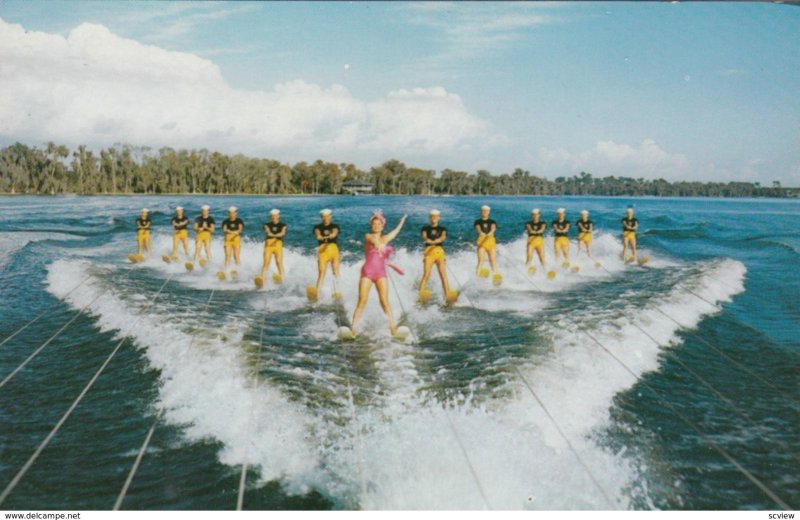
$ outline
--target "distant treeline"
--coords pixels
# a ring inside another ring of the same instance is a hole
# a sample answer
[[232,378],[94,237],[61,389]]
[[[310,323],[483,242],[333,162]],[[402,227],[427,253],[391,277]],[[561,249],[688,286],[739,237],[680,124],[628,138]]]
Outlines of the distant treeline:
[[352,164],[317,161],[311,163],[301,162],[291,165],[270,159],[223,154],[215,151],[163,148],[157,151],[148,148],[118,145],[101,150],[98,155],[84,145],[72,150],[50,142],[43,148],[16,143],[0,150],[0,192],[16,194],[150,194],[173,193],[224,194],[343,194],[343,183],[355,181],[371,185],[374,194],[533,195],[664,196],[752,197],[779,197],[798,196],[798,189],[781,188],[777,183],[770,187],[761,187],[759,183],[737,182],[722,183],[670,182],[662,179],[650,180],[611,176],[596,178],[587,173],[549,180],[519,168],[510,173],[495,175],[483,169],[475,173],[446,169],[438,174],[433,170],[407,166],[398,160],[391,160],[365,171]]

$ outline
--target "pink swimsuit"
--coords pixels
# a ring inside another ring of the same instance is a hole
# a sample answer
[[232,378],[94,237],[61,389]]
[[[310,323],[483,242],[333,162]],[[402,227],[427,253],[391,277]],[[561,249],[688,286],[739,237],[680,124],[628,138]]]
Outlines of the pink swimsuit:
[[366,259],[362,267],[361,276],[369,279],[375,282],[387,276],[385,267],[387,265],[402,275],[403,271],[399,268],[388,262],[394,251],[390,245],[386,245],[381,249],[375,248],[371,243],[367,243],[366,250]]

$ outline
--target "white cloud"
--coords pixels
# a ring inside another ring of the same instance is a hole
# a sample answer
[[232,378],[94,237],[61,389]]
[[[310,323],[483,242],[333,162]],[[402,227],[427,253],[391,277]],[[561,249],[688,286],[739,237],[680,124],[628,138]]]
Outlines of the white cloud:
[[469,59],[508,48],[535,27],[556,22],[559,19],[549,14],[542,14],[543,8],[553,6],[543,2],[533,4],[525,2],[499,3],[413,2],[402,6],[409,22],[435,29],[442,47],[440,51],[424,58],[425,62],[445,64],[453,60]]
[[746,73],[744,70],[736,68],[730,68],[726,69],[721,69],[716,71],[716,74],[720,76],[727,77],[738,76]]
[[81,24],[66,36],[25,31],[21,26],[0,21],[0,134],[15,139],[53,140],[67,144],[109,145],[118,142],[152,146],[198,147],[262,154],[288,160],[324,157],[362,161],[405,155],[419,158],[461,150],[478,149],[504,142],[502,137],[494,134],[489,124],[471,114],[458,96],[439,87],[396,90],[376,100],[360,100],[340,85],[324,87],[300,80],[279,84],[269,90],[246,90],[231,88],[215,63],[188,53],[173,52],[117,36],[102,25]]
[[620,144],[610,141],[600,141],[591,149],[575,153],[562,149],[541,149],[532,159],[541,172],[548,176],[565,175],[574,175],[581,171],[585,171],[597,176],[615,175],[620,176],[652,178],[665,178],[671,180],[687,179],[689,172],[689,161],[683,154],[666,152],[653,139],[645,139],[640,145]]
[[173,41],[193,32],[198,29],[231,16],[251,12],[258,7],[254,4],[243,3],[238,5],[225,3],[222,5],[236,5],[232,7],[221,7],[216,2],[192,4],[187,6],[196,12],[184,12],[178,17],[171,17],[163,24],[159,24],[158,28],[148,33],[148,38],[157,41]]

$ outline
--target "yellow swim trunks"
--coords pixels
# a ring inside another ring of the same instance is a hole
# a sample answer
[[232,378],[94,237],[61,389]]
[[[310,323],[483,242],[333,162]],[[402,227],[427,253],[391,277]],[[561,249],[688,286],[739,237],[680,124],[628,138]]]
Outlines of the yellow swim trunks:
[[568,237],[563,236],[561,237],[556,237],[555,240],[555,245],[557,248],[562,247],[567,247],[569,246],[569,242]]
[[528,246],[531,247],[535,248],[539,248],[543,247],[544,243],[544,241],[543,236],[530,236],[528,239]]
[[592,241],[592,233],[590,232],[580,232],[578,237],[579,241],[585,243],[590,244]]
[[224,241],[224,245],[226,246],[230,246],[237,247],[240,245],[241,237],[238,235],[230,233],[231,234],[226,234]]
[[436,245],[427,246],[424,251],[424,260],[434,262],[445,259],[445,252],[442,246]]
[[623,238],[634,238],[634,240],[636,236],[636,232],[634,231],[623,231]]
[[176,230],[174,233],[174,237],[178,239],[184,239],[188,238],[188,230],[184,229],[182,230]]
[[324,263],[328,263],[338,259],[339,253],[338,247],[335,243],[321,244],[318,249],[318,260]]
[[481,248],[487,251],[491,251],[495,249],[496,241],[493,235],[489,235],[481,239],[479,238],[477,242],[478,248],[481,249]]
[[137,240],[142,240],[146,239],[150,237],[150,231],[145,229],[141,229],[137,231]]
[[265,240],[264,251],[266,253],[276,253],[282,251],[282,245],[283,245],[282,241],[276,238],[269,238]]
[[196,238],[198,242],[210,242],[211,238],[211,232],[209,231],[202,231],[197,233],[197,237]]

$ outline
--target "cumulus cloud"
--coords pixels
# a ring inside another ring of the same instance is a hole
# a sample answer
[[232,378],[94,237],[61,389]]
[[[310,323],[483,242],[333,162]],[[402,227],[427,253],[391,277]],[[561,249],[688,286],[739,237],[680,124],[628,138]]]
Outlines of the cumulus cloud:
[[686,178],[689,171],[689,162],[685,155],[677,153],[670,153],[661,148],[653,139],[646,139],[638,146],[610,141],[600,141],[591,149],[575,153],[562,149],[541,149],[533,158],[543,172],[561,175],[573,175],[581,171],[586,171],[599,176],[609,175],[652,178],[664,178],[674,180]]
[[393,91],[378,99],[360,100],[339,84],[325,87],[299,80],[279,84],[269,90],[242,90],[228,85],[217,64],[192,54],[170,51],[117,36],[102,25],[83,23],[65,36],[29,31],[0,19],[0,134],[13,139],[52,140],[69,144],[105,145],[120,142],[151,146],[206,147],[225,151],[266,154],[273,157],[313,159],[318,156],[371,160],[376,157],[405,154],[422,158],[433,154],[481,148],[504,141],[485,121],[471,114],[458,95],[437,87]]

